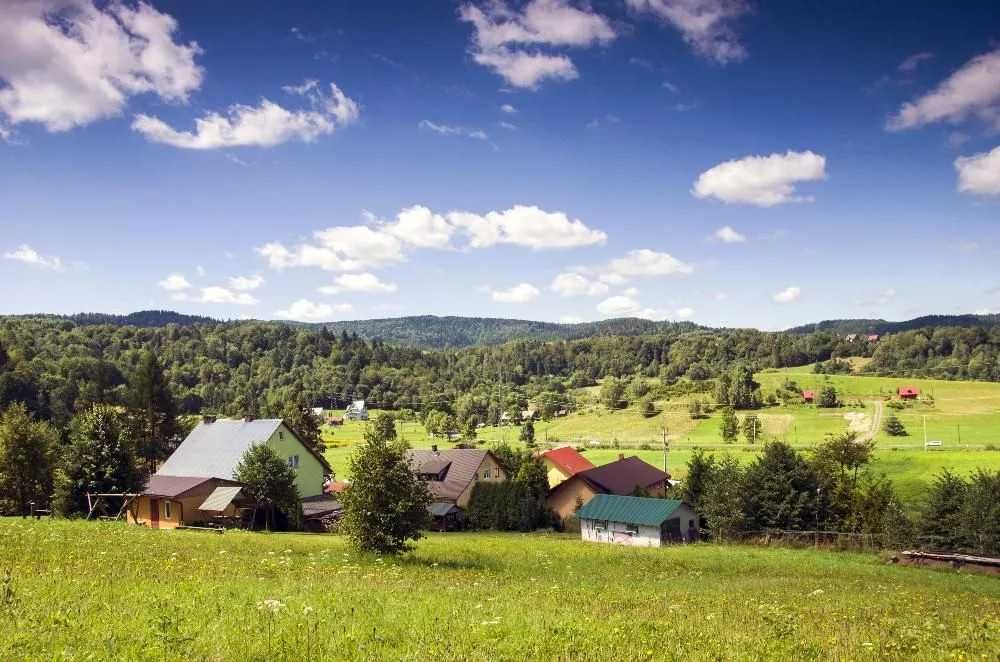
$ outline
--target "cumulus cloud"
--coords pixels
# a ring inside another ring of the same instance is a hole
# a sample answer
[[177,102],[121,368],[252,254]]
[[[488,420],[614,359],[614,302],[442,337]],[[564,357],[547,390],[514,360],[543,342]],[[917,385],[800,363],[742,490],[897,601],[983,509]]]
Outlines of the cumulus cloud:
[[932,91],[912,101],[903,104],[896,114],[889,117],[885,128],[891,131],[906,130],[941,121],[957,123],[971,117],[976,117],[990,125],[995,131],[1000,129],[1000,48],[973,58],[943,81]]
[[[484,248],[504,244],[526,247],[537,250],[570,248],[605,243],[607,236],[604,232],[590,228],[578,219],[571,219],[563,212],[549,212],[534,206],[518,205],[502,212],[492,211],[485,214],[463,211],[456,211],[440,214],[420,205],[403,209],[392,222],[368,217],[373,225],[337,226],[313,233],[314,242],[305,242],[290,248],[279,242],[270,242],[257,248],[257,253],[266,258],[271,268],[278,270],[295,267],[315,267],[331,271],[353,272],[377,268],[405,260],[407,250],[417,248],[449,249],[458,248]],[[466,246],[455,246],[455,235],[466,238]]]
[[503,113],[510,114],[515,114],[518,112],[517,108],[510,104],[501,104],[500,109]]
[[775,153],[768,156],[750,156],[721,163],[700,174],[691,193],[699,198],[713,197],[728,203],[740,203],[768,207],[784,203],[810,201],[812,198],[796,196],[795,184],[799,182],[823,180],[826,175],[826,160],[824,156],[816,154],[811,151],[799,152],[788,151],[784,154]]
[[227,278],[231,288],[238,291],[251,291],[260,287],[264,282],[264,278],[259,275],[253,275],[251,276],[239,276]]
[[539,289],[528,283],[521,283],[505,290],[492,290],[491,295],[493,300],[498,302],[507,303],[527,303],[536,299],[540,294]]
[[203,303],[226,304],[249,305],[253,305],[258,302],[253,296],[246,292],[237,292],[221,286],[209,286],[201,289],[200,294],[197,301]]
[[986,195],[1000,195],[1000,145],[988,152],[960,157],[953,163],[958,173],[958,188],[959,192]]
[[383,282],[374,274],[367,272],[354,274],[344,274],[336,277],[333,284],[318,288],[320,292],[326,294],[337,294],[353,292],[373,294],[394,293],[397,289],[397,284]]
[[600,296],[606,294],[609,289],[608,285],[600,281],[591,279],[586,276],[579,273],[569,272],[565,272],[557,275],[549,288],[563,297],[586,296]]
[[715,231],[713,235],[715,239],[724,243],[741,243],[746,241],[746,237],[730,226],[723,226]]
[[801,293],[801,289],[796,286],[789,286],[783,290],[774,294],[772,297],[773,301],[780,303],[789,303],[799,300]]
[[604,315],[620,317],[621,316],[633,315],[641,310],[639,302],[633,298],[623,295],[616,295],[603,300],[596,307],[598,312]]
[[187,279],[183,274],[177,273],[167,275],[163,280],[158,282],[158,286],[166,291],[177,292],[186,290],[192,287],[191,283]]
[[676,316],[680,319],[687,319],[691,318],[694,314],[694,309],[689,307],[682,307],[675,311]]
[[668,253],[653,251],[649,249],[630,250],[625,256],[613,260],[601,271],[600,280],[610,284],[619,284],[635,278],[643,278],[690,274],[693,270],[692,266],[679,260]]
[[557,47],[583,47],[610,42],[617,36],[608,19],[587,8],[577,8],[565,0],[531,0],[519,10],[511,8],[504,0],[494,0],[480,5],[472,3],[463,5],[459,11],[459,19],[473,25],[474,33],[470,51],[474,62],[491,69],[512,86],[523,88],[535,88],[545,79],[571,80],[579,76],[569,56],[547,52],[539,49]]
[[0,15],[0,113],[13,125],[25,122],[40,122],[50,132],[64,131],[122,113],[129,97],[149,92],[168,102],[186,102],[190,93],[201,85],[203,72],[194,59],[202,51],[196,42],[182,43],[173,41],[178,25],[174,18],[142,2],[132,6],[123,2],[97,3],[87,0],[70,2],[6,2]]
[[425,119],[418,123],[418,128],[429,130],[440,135],[465,137],[473,139],[486,141],[490,138],[482,129],[473,129],[457,126],[438,124]]
[[700,55],[722,64],[740,61],[746,58],[747,54],[732,26],[734,20],[749,11],[749,3],[744,0],[626,0],[626,5],[635,12],[649,13],[680,31],[685,41]]
[[308,81],[302,85],[283,88],[290,94],[305,97],[308,101],[308,108],[290,110],[265,98],[256,106],[237,104],[230,107],[225,115],[213,112],[195,120],[195,131],[178,131],[158,118],[143,114],[136,115],[131,127],[150,141],[184,149],[203,150],[252,146],[270,147],[294,140],[311,142],[321,136],[331,134],[338,128],[356,122],[361,110],[356,102],[345,95],[336,84],[330,82],[329,93],[324,93],[314,81]]
[[307,322],[329,321],[337,312],[350,312],[354,308],[349,304],[332,305],[323,303],[318,303],[302,298],[295,301],[285,309],[276,311],[275,315],[281,319],[286,319]]
[[4,253],[4,258],[10,260],[17,261],[43,269],[55,271],[62,271],[66,268],[61,258],[57,256],[47,256],[40,253],[27,244],[22,244],[12,251]]

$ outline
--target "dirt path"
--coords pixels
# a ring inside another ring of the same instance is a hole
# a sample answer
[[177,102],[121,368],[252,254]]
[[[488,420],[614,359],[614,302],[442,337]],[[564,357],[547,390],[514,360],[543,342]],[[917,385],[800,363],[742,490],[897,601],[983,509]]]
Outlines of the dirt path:
[[874,400],[873,403],[874,409],[871,426],[869,430],[859,436],[858,441],[863,442],[867,442],[873,440],[876,435],[881,428],[884,406],[883,400]]

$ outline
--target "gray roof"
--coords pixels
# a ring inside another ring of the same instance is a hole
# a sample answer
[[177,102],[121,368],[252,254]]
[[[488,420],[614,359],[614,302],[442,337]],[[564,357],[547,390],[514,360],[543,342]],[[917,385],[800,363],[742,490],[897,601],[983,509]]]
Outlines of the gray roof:
[[302,499],[302,509],[304,518],[314,518],[342,511],[342,505],[339,500],[326,495],[317,495],[315,496]]
[[158,474],[150,477],[143,492],[144,494],[152,496],[175,497],[213,479],[211,477],[203,476],[179,476]]
[[221,486],[216,488],[197,509],[202,511],[219,512],[224,511],[240,493],[242,486]]
[[413,470],[423,474],[422,468],[426,465],[435,470],[425,472],[438,474],[442,465],[442,460],[450,462],[444,475],[444,480],[426,482],[434,499],[438,501],[456,501],[473,481],[480,466],[487,455],[489,451],[476,449],[451,449],[439,451],[420,449],[422,450],[408,450],[407,455]]
[[237,465],[243,455],[252,445],[265,442],[270,438],[282,423],[282,419],[259,419],[248,421],[241,419],[220,419],[210,423],[201,422],[157,471],[157,475],[178,476],[205,476],[232,479]]
[[446,502],[434,502],[429,505],[427,509],[432,516],[439,517],[443,517],[454,512],[460,512],[460,510],[454,503]]

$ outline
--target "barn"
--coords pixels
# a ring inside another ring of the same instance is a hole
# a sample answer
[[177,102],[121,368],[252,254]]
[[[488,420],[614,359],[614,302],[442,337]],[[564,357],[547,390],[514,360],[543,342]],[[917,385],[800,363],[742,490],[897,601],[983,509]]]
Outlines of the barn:
[[648,547],[658,547],[665,543],[697,540],[700,519],[691,506],[683,501],[651,498],[597,494],[577,512],[581,525],[581,538],[586,541]]

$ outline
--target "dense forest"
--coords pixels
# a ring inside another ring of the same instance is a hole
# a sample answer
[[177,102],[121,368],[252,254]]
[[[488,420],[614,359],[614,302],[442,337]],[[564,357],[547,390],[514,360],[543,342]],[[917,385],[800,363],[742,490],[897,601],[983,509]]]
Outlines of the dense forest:
[[567,389],[589,385],[604,377],[630,378],[637,375],[659,379],[667,386],[679,381],[705,382],[741,363],[755,370],[809,364],[846,356],[872,356],[867,370],[877,374],[1000,381],[1000,328],[934,328],[893,334],[874,344],[861,339],[849,343],[843,336],[827,331],[803,334],[746,330],[691,330],[678,324],[657,333],[631,336],[598,336],[576,340],[516,341],[504,345],[432,350],[393,345],[347,333],[268,322],[211,323],[149,327],[83,324],[60,318],[0,318],[0,410],[12,402],[23,402],[35,415],[62,425],[94,403],[120,404],[129,376],[136,371],[144,350],[151,350],[161,363],[180,413],[276,415],[288,405],[340,407],[353,398],[366,398],[375,407],[446,411],[463,421],[474,413],[481,422],[492,422],[500,413],[544,394],[568,401]]

